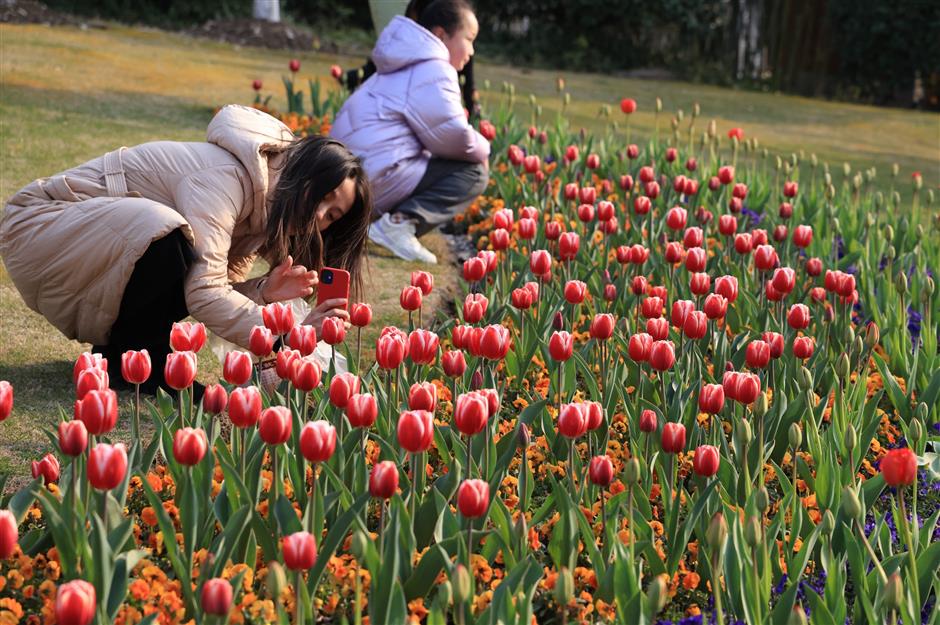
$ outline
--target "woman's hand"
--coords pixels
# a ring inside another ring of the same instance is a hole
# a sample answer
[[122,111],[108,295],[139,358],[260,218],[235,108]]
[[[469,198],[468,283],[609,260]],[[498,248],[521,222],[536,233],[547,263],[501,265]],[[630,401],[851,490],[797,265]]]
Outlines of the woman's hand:
[[312,325],[318,333],[321,331],[322,323],[325,318],[332,317],[337,317],[343,320],[347,329],[350,327],[348,310],[346,309],[348,300],[344,298],[333,298],[325,301],[315,307],[302,322],[302,324]]
[[315,287],[318,283],[318,275],[316,271],[308,270],[303,265],[293,265],[291,256],[288,256],[281,264],[271,270],[262,289],[262,297],[265,303],[271,303],[291,300],[300,297],[309,297],[313,292]]

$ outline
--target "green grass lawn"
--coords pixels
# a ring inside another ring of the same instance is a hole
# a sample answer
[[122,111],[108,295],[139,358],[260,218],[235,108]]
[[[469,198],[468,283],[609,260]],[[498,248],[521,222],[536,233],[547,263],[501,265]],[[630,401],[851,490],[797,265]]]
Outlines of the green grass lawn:
[[[281,78],[293,53],[239,48],[158,31],[112,25],[101,29],[1,24],[0,29],[0,195],[5,199],[34,178],[49,175],[121,146],[157,139],[201,141],[213,110],[224,103],[252,101],[251,80],[262,78],[265,94],[274,94],[272,106],[285,106]],[[887,188],[891,163],[898,162],[905,177],[915,170],[923,171],[925,185],[935,187],[940,183],[940,115],[875,108],[669,82],[655,82],[566,73],[567,87],[574,97],[569,112],[573,125],[599,132],[608,124],[596,114],[604,102],[613,105],[615,118],[621,116],[616,104],[624,95],[636,98],[641,108],[633,117],[634,138],[653,130],[653,98],[661,96],[668,112],[678,107],[690,112],[693,101],[701,103],[704,120],[717,119],[720,130],[739,125],[773,151],[785,154],[802,149],[836,165],[848,160],[855,169],[875,165]],[[0,269],[0,378],[14,383],[15,414],[0,426],[0,472],[12,472],[21,478],[29,472],[27,462],[45,451],[49,445],[39,428],[56,424],[59,408],[71,411],[72,393],[70,371],[75,357],[87,347],[66,339],[23,304],[4,269]],[[485,103],[495,103],[503,80],[516,84],[519,114],[529,115],[528,93],[536,94],[549,116],[560,101],[554,89],[556,73],[482,64],[477,67],[480,84],[488,78],[493,88],[483,95]],[[399,291],[416,265],[396,261],[385,255],[372,255],[366,298],[376,306],[376,327],[405,321],[398,304]],[[300,56],[302,83],[317,76],[327,83],[330,64],[351,66],[363,59],[311,53]],[[441,298],[454,291],[454,273],[446,264],[434,268]],[[201,379],[211,380],[219,365],[211,358],[203,358]],[[437,237],[428,244],[440,256],[446,254],[443,240]]]

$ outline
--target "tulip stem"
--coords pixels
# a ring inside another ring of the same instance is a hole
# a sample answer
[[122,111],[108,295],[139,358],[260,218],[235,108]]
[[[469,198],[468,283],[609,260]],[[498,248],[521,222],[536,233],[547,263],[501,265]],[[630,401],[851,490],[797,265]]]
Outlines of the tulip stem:
[[301,592],[301,587],[303,583],[303,574],[301,570],[296,571],[295,584],[295,624],[300,625],[304,622],[303,607]]
[[185,427],[184,412],[183,413],[184,407],[183,392],[181,389],[178,393],[179,414],[180,422],[180,428]]
[[415,502],[417,495],[417,490],[418,478],[417,471],[418,471],[416,455],[414,452],[410,454],[411,476],[412,482],[411,487],[411,491],[409,499],[409,513],[412,523],[414,523],[415,507]]
[[865,535],[862,527],[858,520],[854,518],[854,524],[861,539],[868,552],[873,564],[878,572],[882,585],[887,584],[887,576],[878,558]]
[[135,412],[132,431],[132,440],[135,441],[139,440],[139,426],[140,404],[140,383],[135,384]]
[[633,509],[633,483],[631,482],[628,487],[627,492],[628,521],[629,525],[629,549],[631,566],[636,566],[635,545]]
[[[308,494],[307,513],[308,532],[315,535],[314,528],[315,504],[315,497],[317,477],[317,467],[316,463],[312,463],[312,474],[311,483]],[[306,469],[301,458],[301,467],[303,479],[306,479]]]
[[356,372],[359,373],[361,369],[361,353],[362,349],[361,336],[362,328],[357,326],[357,358],[356,362],[357,364],[356,368]]
[[472,441],[472,437],[468,433],[467,438],[467,458],[466,475],[466,479],[471,479],[472,475],[472,446],[471,448]]
[[279,479],[277,455],[277,447],[271,445],[270,449],[272,464],[272,477],[270,490],[269,507],[268,511],[269,519],[274,518],[274,510],[278,495],[279,485]]
[[[897,494],[900,510],[901,527],[904,538],[908,548],[908,556],[910,568],[910,572],[911,588],[914,600],[914,606],[921,606],[918,586],[917,585],[918,577],[913,537],[907,516],[906,507],[904,500],[903,492],[899,487]],[[911,521],[914,520],[913,511]]]
[[712,570],[712,577],[711,582],[714,599],[714,605],[716,617],[716,623],[721,624],[725,622],[723,613],[721,597],[721,582],[722,558],[721,549],[715,548],[713,556],[715,566]]
[[[574,453],[575,443],[574,439],[569,439],[569,451],[568,468],[569,478],[571,482],[572,493],[577,493],[574,475]],[[580,496],[576,504],[580,504]]]
[[102,522],[104,526],[104,532],[106,536],[108,532],[108,526],[107,501],[108,491],[102,491],[100,501],[100,514]]

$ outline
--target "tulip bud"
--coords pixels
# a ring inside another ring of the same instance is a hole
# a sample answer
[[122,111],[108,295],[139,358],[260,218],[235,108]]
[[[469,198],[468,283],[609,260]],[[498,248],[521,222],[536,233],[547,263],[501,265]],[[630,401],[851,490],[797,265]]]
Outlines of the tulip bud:
[[640,467],[639,462],[636,457],[632,457],[625,463],[624,470],[624,474],[626,483],[631,486],[634,486],[638,484],[640,480]]
[[745,524],[744,533],[746,544],[752,548],[756,548],[761,544],[763,531],[760,521],[756,516],[751,516]]
[[857,445],[857,435],[856,430],[853,424],[848,423],[844,435],[844,445],[848,453],[851,453]]
[[908,437],[912,444],[918,444],[924,435],[924,428],[918,415],[922,412],[926,415],[926,404],[922,402],[917,407],[916,414],[917,412],[918,417],[911,422],[908,433]]
[[277,560],[273,560],[267,563],[266,587],[267,595],[270,599],[275,601],[279,600],[282,590],[288,586],[288,582],[286,572],[283,566]]
[[470,386],[470,390],[478,390],[482,387],[484,382],[482,372],[479,370],[475,370],[471,377]]
[[755,493],[755,502],[757,509],[761,512],[765,512],[769,507],[770,502],[769,497],[769,493],[765,486],[762,485]]
[[440,609],[445,612],[452,603],[453,599],[453,588],[451,582],[445,579],[444,583],[439,585],[436,596],[436,600]]
[[369,540],[363,531],[356,531],[353,536],[351,542],[351,551],[359,562],[363,562],[367,553]]
[[574,597],[574,582],[572,574],[567,567],[562,567],[559,572],[556,578],[554,590],[554,596],[556,603],[562,606],[566,605]]
[[861,521],[863,512],[862,507],[857,491],[851,486],[847,486],[843,489],[841,502],[843,514],[851,521]]
[[748,446],[752,438],[752,434],[751,427],[748,421],[741,419],[736,422],[734,433],[737,438],[742,449]]
[[728,532],[728,526],[721,511],[717,511],[713,516],[709,524],[706,534],[706,541],[708,545],[713,552],[720,552],[724,547]]
[[797,374],[797,381],[801,390],[808,391],[812,389],[814,383],[813,376],[809,369],[805,367],[800,367]]
[[797,604],[790,613],[787,623],[787,625],[807,625],[808,623],[807,617],[805,612],[801,606]]
[[[788,432],[788,438],[789,444],[794,453],[798,450],[802,442],[802,431],[800,425],[795,422],[790,425]],[[796,462],[795,455],[792,461]]]
[[835,526],[835,518],[831,511],[827,509],[823,514],[822,518],[820,531],[825,536],[831,536]]
[[880,339],[880,331],[878,325],[872,322],[867,325],[865,339],[865,346],[870,350],[874,348],[878,343]]
[[766,415],[769,410],[769,401],[766,393],[761,392],[758,396],[754,404],[752,411],[755,417],[762,418]]
[[903,606],[905,602],[905,592],[902,581],[899,574],[895,570],[888,578],[884,588],[884,597],[886,606],[891,610],[897,610]]
[[850,364],[848,356],[846,353],[843,353],[837,361],[835,367],[835,372],[838,377],[845,380],[849,374],[850,370]]
[[523,450],[527,449],[531,442],[531,432],[528,426],[524,423],[522,423],[518,432],[517,437],[517,444],[518,448]]
[[668,587],[662,575],[658,575],[652,580],[647,590],[647,596],[653,615],[658,614],[664,607],[668,597]]
[[903,271],[896,274],[895,284],[896,288],[901,295],[905,295],[908,290],[908,281],[905,273]]
[[472,577],[466,567],[462,564],[458,564],[453,571],[451,580],[453,587],[455,603],[459,605],[465,603],[472,598],[474,590]]

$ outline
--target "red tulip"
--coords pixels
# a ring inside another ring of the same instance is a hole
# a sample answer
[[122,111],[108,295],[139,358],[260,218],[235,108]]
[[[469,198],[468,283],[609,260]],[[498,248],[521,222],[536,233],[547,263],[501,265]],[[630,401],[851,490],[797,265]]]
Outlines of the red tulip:
[[591,459],[589,466],[589,478],[592,483],[598,486],[605,487],[609,486],[613,479],[614,471],[612,463],[608,456],[604,455],[602,456],[596,456]]
[[261,359],[269,355],[273,349],[274,337],[272,331],[264,326],[253,326],[249,335],[249,348],[250,352]]
[[812,300],[816,303],[823,303],[826,299],[826,292],[824,288],[820,287],[815,287],[810,290],[810,296]]
[[683,238],[683,246],[689,249],[702,247],[704,240],[704,236],[701,228],[694,226],[686,229]]
[[513,307],[519,310],[525,310],[530,308],[533,302],[531,291],[524,288],[517,288],[512,291],[511,296],[511,303]]
[[713,477],[717,472],[719,467],[720,457],[717,447],[709,445],[701,445],[695,449],[693,460],[693,469],[697,475],[704,477]]
[[415,311],[422,307],[422,292],[419,287],[411,286],[407,286],[402,289],[400,296],[400,302],[401,308],[407,311]]
[[770,357],[773,359],[779,358],[783,354],[784,348],[784,337],[779,333],[768,331],[761,334],[761,340],[768,344],[770,351]]
[[[699,181],[690,178],[685,181],[684,192],[685,196],[693,196],[697,194],[699,189]],[[690,161],[694,164],[694,159],[690,159]],[[710,216],[708,220],[701,220],[704,221],[710,221]]]
[[630,144],[627,148],[627,155],[629,159],[634,160],[639,157],[639,147],[635,144]]
[[466,370],[466,362],[462,351],[458,350],[447,351],[442,355],[441,364],[445,375],[449,377],[454,378],[462,376]]
[[545,250],[534,250],[530,255],[530,269],[534,275],[541,276],[551,271],[551,264],[552,262],[550,254]]
[[815,344],[812,337],[804,336],[799,337],[795,337],[793,341],[793,353],[795,357],[804,360],[808,359],[813,356]]
[[228,398],[227,392],[223,386],[219,384],[213,384],[206,387],[202,400],[203,411],[209,414],[221,414],[225,409],[227,404]]
[[635,214],[640,215],[645,215],[649,213],[651,209],[652,205],[650,198],[645,196],[637,196],[634,200],[634,210]]
[[631,359],[635,362],[646,362],[649,358],[650,352],[652,347],[653,341],[652,337],[646,333],[639,333],[631,336],[628,345],[628,352]]
[[746,197],[748,192],[748,187],[742,183],[738,183],[733,186],[732,192],[732,196],[739,199],[743,201]]
[[880,461],[880,470],[886,484],[894,487],[910,485],[914,482],[916,476],[917,466],[917,458],[914,452],[909,448],[904,447],[890,450]]
[[681,262],[684,250],[680,242],[672,241],[666,244],[663,256],[667,263],[674,264]]
[[814,257],[806,260],[806,271],[809,276],[816,277],[822,273],[822,262],[820,258]]
[[289,67],[290,71],[296,73],[300,68],[300,61],[297,59],[291,59],[289,62]]
[[740,233],[735,236],[734,243],[735,251],[738,253],[743,255],[748,254],[754,249],[753,236],[749,233]]
[[412,410],[401,413],[399,418],[397,428],[398,441],[400,446],[411,453],[419,453],[427,450],[433,441],[434,428],[433,421],[433,416],[430,412],[423,410]]
[[755,259],[755,266],[761,271],[768,271],[774,268],[778,263],[778,257],[776,251],[772,246],[764,244],[756,247],[754,259]]
[[[564,196],[566,200],[571,201],[576,200],[578,197],[579,189],[577,183],[571,182],[573,183],[567,183],[564,188]],[[568,159],[571,160],[576,160],[574,159]]]
[[787,202],[781,202],[778,211],[779,216],[783,219],[788,219],[792,216],[793,212],[793,208],[791,203]]
[[481,350],[482,356],[490,360],[501,360],[506,357],[511,344],[511,340],[509,331],[505,326],[493,324],[488,326],[483,330],[481,338]]
[[393,461],[386,460],[378,463],[374,466],[370,474],[369,483],[369,491],[371,496],[382,499],[390,499],[397,489],[399,482],[399,475],[398,468]]
[[347,417],[353,427],[367,428],[373,425],[377,417],[378,410],[376,400],[374,396],[367,394],[355,394],[350,396],[345,408]]
[[799,330],[807,328],[810,321],[810,312],[808,307],[803,304],[799,303],[791,306],[788,312],[787,321],[791,328]]
[[798,191],[798,183],[794,181],[785,181],[783,187],[783,195],[786,197],[791,198],[795,197]]
[[604,423],[604,411],[599,402],[593,401],[585,401],[575,405],[581,409],[584,414],[587,421],[587,431],[594,431]]
[[521,218],[518,223],[518,234],[520,238],[527,240],[533,239],[536,235],[537,223],[535,220],[528,218]]
[[334,375],[330,382],[329,391],[329,399],[331,404],[336,407],[342,409],[347,407],[350,397],[360,392],[361,381],[358,376],[350,372],[344,372]]
[[333,425],[323,420],[317,420],[305,424],[301,430],[299,442],[301,453],[308,462],[315,463],[326,462],[334,454],[336,443],[336,431]]
[[683,330],[686,336],[693,340],[698,340],[703,338],[707,332],[707,318],[705,313],[701,311],[691,311],[686,318],[683,326]]
[[813,231],[811,226],[805,225],[799,225],[794,229],[793,238],[794,245],[800,248],[805,248],[809,246],[812,240]]
[[612,337],[616,323],[613,315],[608,313],[597,313],[592,321],[590,328],[590,336],[596,340],[604,341]]
[[473,391],[458,396],[454,410],[454,424],[458,431],[467,436],[472,436],[482,431],[485,426],[490,413],[487,398],[484,394],[477,391]]
[[596,189],[592,186],[583,186],[579,191],[579,199],[581,203],[586,204],[594,204],[596,201]]
[[262,88],[263,84],[261,80],[260,79],[256,79],[252,81],[252,89],[256,91],[260,91]]
[[564,291],[564,296],[567,302],[571,304],[579,304],[583,302],[587,293],[587,286],[584,282],[577,280],[570,280],[565,284]]
[[730,166],[724,166],[719,169],[718,176],[720,183],[725,185],[729,184],[733,181],[735,172],[734,167]]
[[240,428],[245,428],[254,426],[260,419],[262,408],[262,398],[258,389],[252,386],[233,389],[228,404],[228,414],[231,421],[234,426]]
[[577,207],[577,216],[580,221],[584,223],[588,223],[594,219],[595,213],[594,206],[591,204],[582,204]]
[[59,478],[60,468],[59,462],[54,454],[48,453],[40,461],[31,461],[31,473],[34,479],[42,476],[44,484],[48,484],[57,482]]
[[71,421],[63,421],[58,424],[59,444],[61,452],[65,455],[74,457],[80,455],[85,451],[88,441],[88,431],[84,423],[78,420]]
[[291,384],[298,390],[307,393],[318,387],[321,381],[322,369],[318,360],[311,356],[297,358],[293,362],[290,376]]
[[662,317],[663,311],[663,299],[654,296],[645,298],[641,303],[641,313],[644,318],[649,319]]
[[559,258],[564,261],[570,261],[576,257],[580,246],[580,240],[578,234],[573,232],[564,232],[559,239]]
[[768,239],[766,230],[757,228],[752,230],[751,234],[753,243],[755,249],[760,246],[768,244]]
[[788,267],[780,267],[775,270],[772,279],[773,287],[782,293],[787,294],[791,292],[795,286],[795,273],[793,269]]
[[687,221],[687,211],[683,208],[676,206],[669,210],[666,215],[666,226],[673,230],[677,231],[685,228]]
[[74,418],[83,422],[89,434],[97,436],[109,432],[115,427],[118,415],[117,396],[113,390],[91,391],[81,400],[74,403]]
[[346,326],[344,321],[338,317],[328,317],[323,319],[320,330],[320,334],[323,341],[332,346],[342,343],[345,339],[346,335]]
[[748,373],[739,373],[736,377],[734,388],[734,399],[740,403],[747,405],[753,403],[757,398],[760,393],[760,379],[756,374]]
[[628,98],[623,98],[620,103],[621,111],[625,114],[631,114],[636,110],[637,106],[636,101],[632,99]]
[[408,349],[407,344],[406,335],[401,331],[396,328],[385,328],[377,341],[376,348],[376,360],[380,367],[387,370],[396,369],[402,362],[407,354]]
[[675,362],[675,353],[672,341],[663,340],[653,341],[650,353],[649,361],[652,367],[658,371],[664,371],[670,369]]
[[292,429],[292,418],[289,408],[282,406],[273,406],[264,410],[261,415],[258,427],[259,435],[264,442],[270,445],[279,445],[286,442],[290,437]]
[[170,335],[170,343],[174,351],[186,351],[197,352],[205,345],[206,339],[206,329],[203,323],[178,322],[173,324]]
[[787,226],[783,224],[777,224],[772,231],[772,235],[775,242],[782,242],[786,240],[788,232]]
[[233,590],[230,582],[223,578],[212,578],[205,582],[201,591],[201,606],[203,611],[206,615],[223,616],[227,616],[231,609],[233,600]]
[[491,142],[495,139],[496,135],[496,128],[490,121],[486,120],[481,120],[479,126],[479,130],[481,135],[486,139]]
[[14,397],[13,386],[8,381],[0,380],[0,422],[4,421],[11,414],[13,405],[13,395]]
[[661,318],[648,319],[646,323],[646,332],[651,336],[654,341],[662,341],[668,338],[669,332],[669,323],[666,319],[661,317]]
[[541,163],[541,159],[536,155],[528,155],[523,158],[523,163],[525,171],[530,174],[538,173],[540,171]]
[[545,223],[544,230],[546,239],[554,241],[559,239],[563,231],[562,224],[555,220]]
[[408,402],[409,410],[413,411],[418,410],[428,411],[433,415],[436,409],[437,399],[437,387],[431,382],[418,382],[413,384],[409,390]]
[[63,584],[57,589],[54,612],[55,616],[55,622],[59,625],[88,625],[95,617],[97,598],[95,587],[85,580],[77,579]]
[[720,217],[718,223],[720,233],[725,236],[731,236],[735,234],[737,229],[737,221],[734,215],[725,214]]
[[578,404],[563,404],[557,422],[558,432],[567,438],[574,439],[584,435],[588,430],[588,418],[586,413],[582,410]]
[[488,307],[488,300],[482,293],[469,293],[465,299],[463,309],[463,316],[465,322],[473,324],[482,321]]
[[692,293],[699,296],[707,294],[709,292],[711,285],[711,280],[709,274],[702,272],[695,273],[690,276],[690,289]]
[[416,364],[432,364],[436,359],[439,348],[439,336],[433,332],[422,329],[415,329],[409,336],[409,355],[412,361]]
[[685,320],[689,314],[695,309],[695,303],[689,300],[676,300],[673,304],[671,314],[671,319],[672,325],[680,329],[684,327]]
[[598,220],[602,222],[607,222],[615,218],[615,208],[612,202],[604,200],[598,203],[597,208],[597,212]]
[[682,452],[685,446],[685,442],[686,434],[685,427],[681,424],[673,422],[668,422],[664,424],[661,436],[661,445],[664,453],[678,453]]
[[603,295],[604,299],[609,302],[613,302],[617,300],[617,289],[616,284],[610,283],[604,286],[604,290]]
[[250,354],[246,352],[234,350],[226,353],[223,366],[223,378],[229,383],[238,386],[245,384],[250,380],[252,374],[253,366]]
[[493,221],[493,228],[498,229],[511,230],[514,222],[514,215],[512,209],[504,208],[506,209],[501,209],[494,212],[492,217]]
[[510,242],[510,235],[508,231],[504,229],[495,229],[490,233],[489,238],[491,245],[492,243],[493,250],[500,251],[508,249]]
[[0,561],[6,560],[11,557],[18,543],[18,529],[16,520],[11,511],[7,510],[0,510]]
[[704,384],[699,395],[699,408],[701,412],[712,414],[719,414],[722,410],[724,406],[725,395],[723,386],[718,384]]
[[315,536],[307,532],[302,531],[293,533],[283,537],[282,542],[282,547],[284,563],[286,568],[292,571],[300,571],[307,570],[313,567],[316,561],[317,552]]
[[196,354],[191,351],[177,351],[167,355],[166,362],[164,369],[164,376],[167,383],[170,387],[178,391],[188,388],[192,385],[196,375],[197,369],[197,365]]
[[656,431],[658,424],[658,415],[652,410],[646,409],[642,411],[639,421],[639,428],[642,432],[649,433]]
[[172,451],[173,456],[178,463],[185,466],[195,466],[204,458],[208,448],[208,444],[206,433],[200,428],[193,428],[185,427],[175,431],[173,440]]
[[746,362],[749,368],[764,368],[768,365],[771,355],[770,345],[762,340],[754,340],[747,344],[746,353]]
[[[312,325],[300,324],[293,327],[290,331],[288,337],[288,343],[291,348],[298,351],[303,357],[312,354],[315,350],[318,342],[316,329]],[[270,347],[267,352],[270,353]]]
[[707,257],[706,251],[703,248],[697,247],[687,250],[685,264],[686,269],[691,272],[702,272],[706,269]]
[[[637,296],[641,295],[647,291],[649,285],[647,279],[643,276],[635,276],[631,282],[631,290],[633,294]],[[662,306],[660,306],[660,315],[662,310]]]
[[262,308],[262,317],[264,325],[275,335],[287,335],[294,326],[294,320],[293,309],[289,303],[276,302],[267,305]]
[[737,278],[733,276],[727,275],[716,278],[714,291],[725,298],[729,304],[734,302],[738,295],[738,285]]
[[121,369],[124,380],[131,384],[141,384],[149,378],[151,373],[151,361],[148,350],[144,349],[140,351],[129,350],[122,354],[122,358]]
[[76,386],[76,398],[80,400],[90,391],[94,390],[99,391],[109,389],[109,377],[107,372],[96,368],[88,368],[80,372]]
[[356,303],[351,306],[350,313],[350,324],[356,327],[366,327],[371,323],[373,315],[371,305],[364,303]]
[[517,166],[522,163],[524,158],[524,154],[522,150],[517,146],[513,144],[509,146],[507,150],[507,154],[508,158],[513,165]]
[[[568,145],[565,151],[565,159],[569,162],[573,162],[578,160],[579,156],[579,148],[575,145]],[[569,185],[574,185],[576,189],[576,183],[569,183]]]
[[486,481],[477,479],[467,479],[462,482],[458,490],[457,499],[457,506],[461,515],[468,519],[477,518],[485,515],[488,509],[490,492],[489,485]]
[[93,488],[105,491],[113,489],[122,483],[126,474],[128,463],[125,445],[121,443],[114,445],[99,443],[89,453],[87,469],[87,478]]
[[703,306],[703,310],[708,319],[717,319],[722,318],[726,315],[728,302],[725,297],[716,293],[712,293],[706,296]]
[[552,359],[560,362],[567,361],[571,356],[573,352],[573,338],[567,331],[555,331],[550,338],[549,343],[549,352]]

